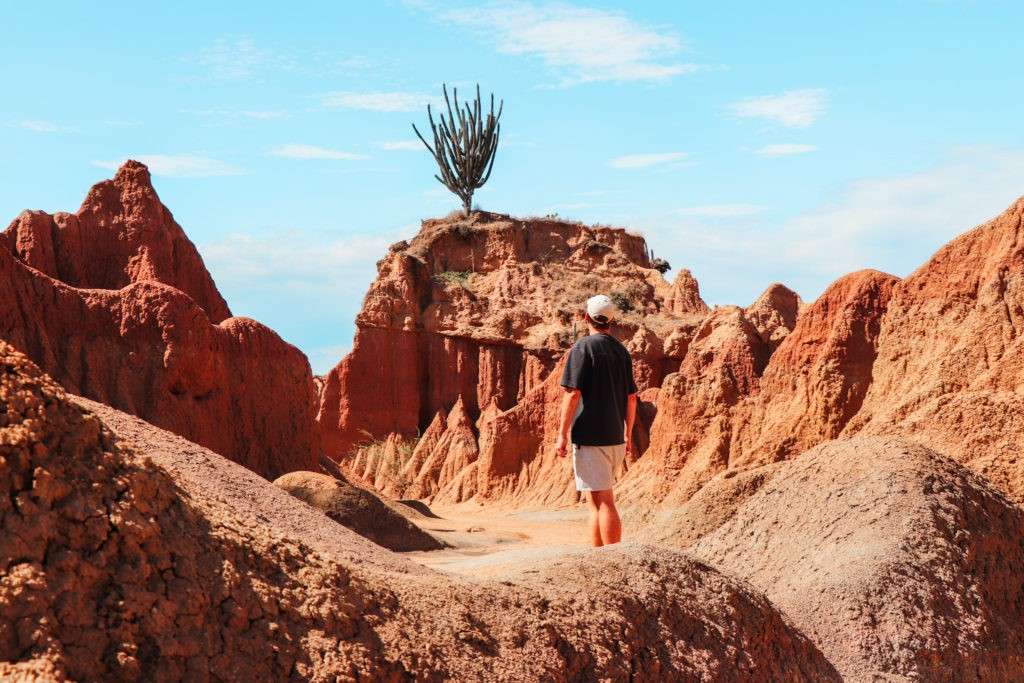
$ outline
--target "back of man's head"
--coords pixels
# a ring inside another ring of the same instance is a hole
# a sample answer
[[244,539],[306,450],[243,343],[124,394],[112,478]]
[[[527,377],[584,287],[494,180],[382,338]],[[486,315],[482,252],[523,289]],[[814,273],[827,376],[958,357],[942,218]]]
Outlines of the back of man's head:
[[606,331],[610,326],[614,318],[615,312],[615,308],[614,304],[610,298],[603,294],[599,294],[588,299],[586,309],[586,317],[588,322],[600,331]]

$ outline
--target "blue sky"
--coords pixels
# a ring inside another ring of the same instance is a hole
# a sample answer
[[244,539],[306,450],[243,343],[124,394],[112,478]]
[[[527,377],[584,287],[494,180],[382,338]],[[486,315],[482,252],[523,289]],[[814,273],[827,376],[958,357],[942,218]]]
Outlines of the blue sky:
[[414,236],[422,219],[445,215],[460,205],[435,179],[433,161],[412,135],[411,123],[426,125],[425,105],[439,100],[442,82],[468,92],[476,82],[505,101],[501,143],[490,182],[474,198],[482,208],[522,216],[550,214],[644,233],[656,255],[693,272],[708,303],[747,305],[772,282],[784,282],[811,302],[838,276],[869,267],[905,276],[950,238],[996,215],[1024,193],[1024,93],[1019,45],[1024,3],[989,1],[792,2],[472,3],[423,1],[407,2],[270,3],[4,2],[0,123],[0,218],[10,222],[25,208],[76,211],[88,188],[130,157],[149,163],[159,195],[198,247],[233,312],[268,324],[307,353],[317,373],[332,367],[352,344],[355,315],[389,243]]

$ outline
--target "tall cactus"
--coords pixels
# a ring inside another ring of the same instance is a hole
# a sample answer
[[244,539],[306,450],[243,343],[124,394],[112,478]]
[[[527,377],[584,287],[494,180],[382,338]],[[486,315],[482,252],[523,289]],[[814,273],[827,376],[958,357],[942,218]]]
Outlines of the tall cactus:
[[[434,121],[430,105],[428,104],[428,115],[434,138],[433,148],[424,138],[413,123],[413,128],[419,138],[434,157],[441,174],[434,177],[461,199],[466,217],[470,215],[473,192],[483,186],[489,178],[497,149],[500,129],[499,120],[503,106],[503,100],[499,105],[498,114],[494,115],[494,94],[491,95],[490,110],[485,121],[483,117],[479,84],[475,100],[472,104],[466,103],[460,108],[457,96],[457,89],[453,88],[454,110],[445,85],[443,85],[444,98],[448,109],[448,116],[441,115],[438,124]],[[456,115],[459,124],[456,128]]]

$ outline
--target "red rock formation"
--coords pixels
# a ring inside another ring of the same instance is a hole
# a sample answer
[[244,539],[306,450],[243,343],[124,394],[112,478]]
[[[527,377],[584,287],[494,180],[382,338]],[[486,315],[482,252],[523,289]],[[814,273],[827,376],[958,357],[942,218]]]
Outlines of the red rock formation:
[[147,167],[136,161],[127,161],[113,178],[93,186],[76,215],[62,212],[52,215],[39,211],[24,211],[0,237],[0,241],[16,258],[56,280],[76,288],[117,290],[141,281],[155,280],[175,288],[190,296],[216,324],[231,315],[196,249],[155,193]]
[[737,306],[718,307],[698,326],[679,371],[665,379],[658,396],[657,414],[650,429],[650,447],[630,474],[622,491],[627,499],[641,498],[659,500],[672,493],[673,500],[684,501],[716,474],[728,466],[732,433],[731,410],[743,399],[759,392],[760,376],[769,358],[768,346]]
[[734,435],[731,447],[730,466],[756,465],[792,457],[821,442],[836,438],[848,422],[858,411],[871,383],[881,323],[898,278],[875,271],[860,271],[836,280],[813,304],[805,308],[792,332],[786,336],[772,356],[760,380],[761,392],[734,412]]
[[[394,391],[382,404],[396,409],[372,416],[348,405],[339,380],[334,397],[321,406],[321,416],[407,435],[425,427],[437,409],[447,409],[462,394],[470,420],[480,411],[480,395],[495,406],[487,428],[478,427],[479,460],[471,467],[476,475],[449,472],[443,479],[458,482],[437,501],[457,501],[471,494],[482,500],[549,502],[574,498],[566,476],[549,457],[561,391],[550,371],[573,337],[571,312],[558,307],[566,292],[594,290],[578,269],[595,268],[602,289],[613,290],[625,308],[640,301],[643,309],[623,315],[618,333],[634,355],[636,376],[642,388],[660,388],[637,437],[642,457],[631,466],[620,490],[624,499],[645,509],[660,500],[665,511],[677,508],[720,472],[788,459],[821,442],[859,432],[908,436],[965,461],[1014,497],[1024,499],[1024,410],[1019,387],[1024,386],[1024,322],[1024,271],[1023,199],[1001,217],[955,240],[904,282],[873,270],[840,277],[815,303],[804,306],[794,292],[775,284],[747,309],[725,307],[706,313],[691,276],[682,272],[670,287],[639,264],[629,265],[634,246],[608,247],[615,237],[597,237],[580,226],[517,224],[488,217],[472,224],[428,222],[414,244],[394,250],[366,302],[376,324],[361,327],[357,349],[341,366],[337,376],[353,387],[368,386],[375,371],[404,365]],[[421,286],[451,253],[458,269],[469,263],[500,264],[498,268],[430,292]],[[558,273],[536,261],[527,268],[526,234],[538,227],[547,238],[561,230],[566,247],[545,252],[565,263]],[[501,337],[508,355],[504,375],[480,351]],[[380,318],[386,306],[399,307],[401,316]],[[437,453],[430,481],[441,479]],[[324,430],[344,444],[328,419]],[[487,229],[505,236],[498,247]],[[410,329],[395,330],[400,317]],[[343,410],[324,413],[333,404]]]
[[665,309],[673,313],[682,314],[706,315],[710,310],[706,303],[700,297],[698,283],[689,270],[683,268],[678,273],[670,289],[665,298]]
[[[645,386],[659,384],[663,376],[677,368],[682,356],[672,357],[672,350],[685,349],[685,339],[705,308],[694,280],[684,272],[671,287],[649,264],[644,240],[623,230],[541,220],[522,221],[476,212],[471,219],[428,220],[412,243],[397,243],[378,265],[379,273],[357,318],[358,330],[352,352],[327,376],[319,416],[325,451],[335,459],[343,456],[368,433],[379,439],[392,432],[411,438],[426,429],[437,410],[450,410],[461,395],[469,420],[476,420],[482,408],[492,403],[500,410],[510,410],[543,380],[575,338],[586,330],[579,316],[586,298],[601,290],[612,296],[621,307],[619,334],[640,350],[638,377]],[[659,337],[678,327],[676,343],[666,352]],[[648,330],[648,322],[658,326],[655,335]]]
[[803,303],[797,294],[783,285],[777,283],[772,285],[752,304],[744,310],[744,315],[758,331],[762,339],[768,346],[770,352],[774,352],[794,328]]
[[[15,244],[15,252],[0,247],[0,336],[25,352],[69,390],[131,412],[204,445],[272,479],[290,470],[315,468],[319,451],[311,370],[303,354],[266,327],[246,318],[227,318],[214,325],[212,318],[228,312],[193,247],[157,200],[144,167],[132,161],[111,181],[95,186],[77,217],[59,213],[52,221],[53,231],[38,228],[48,224],[43,214],[24,215],[4,234],[5,244]],[[90,241],[90,230],[96,231],[96,244],[86,247],[86,257],[76,260],[73,249]],[[162,275],[189,289],[198,299],[174,286],[146,277]],[[67,275],[87,289],[62,282],[40,268]]]
[[860,411],[843,433],[901,434],[960,460],[989,478],[1019,502],[1024,497],[1024,351],[1024,198],[998,217],[953,240],[895,288],[880,333],[872,383]]

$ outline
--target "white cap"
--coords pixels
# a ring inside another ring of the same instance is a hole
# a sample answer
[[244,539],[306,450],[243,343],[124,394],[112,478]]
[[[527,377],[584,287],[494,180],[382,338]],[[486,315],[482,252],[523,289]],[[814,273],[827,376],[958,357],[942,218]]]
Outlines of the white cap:
[[614,319],[615,311],[615,307],[611,299],[603,294],[599,294],[589,299],[586,306],[587,313],[592,320],[600,325],[604,325],[610,322]]

